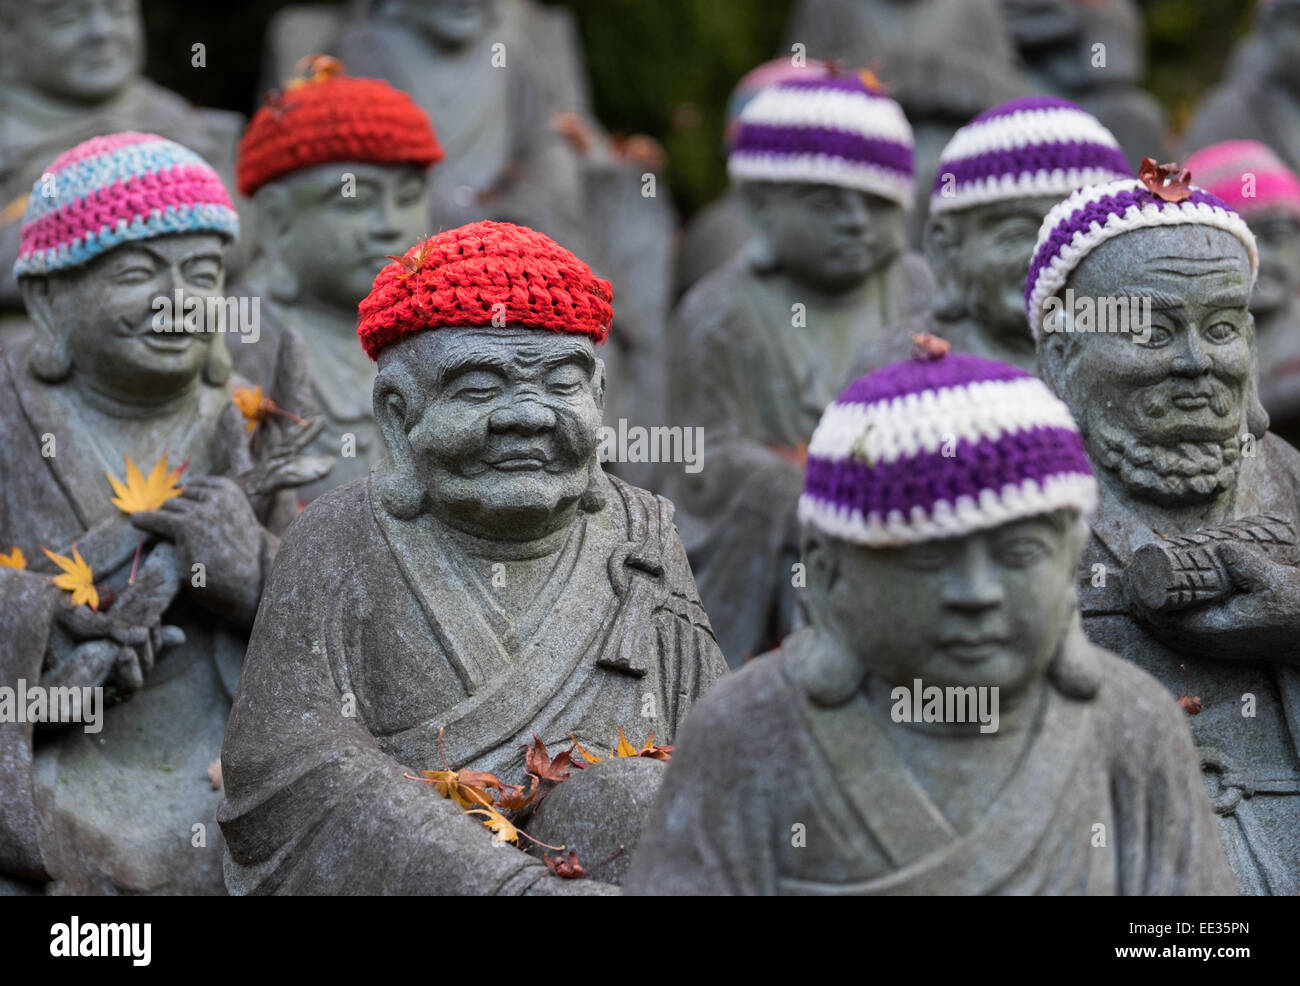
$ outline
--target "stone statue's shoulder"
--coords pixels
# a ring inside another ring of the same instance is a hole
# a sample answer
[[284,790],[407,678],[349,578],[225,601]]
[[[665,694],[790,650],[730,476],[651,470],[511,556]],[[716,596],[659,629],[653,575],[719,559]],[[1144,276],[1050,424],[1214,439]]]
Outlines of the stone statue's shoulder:
[[1105,649],[1089,644],[1099,669],[1101,683],[1096,700],[1099,717],[1098,735],[1107,737],[1108,744],[1117,755],[1128,758],[1133,750],[1143,750],[1154,759],[1160,754],[1173,750],[1192,749],[1190,728],[1186,714],[1177,703],[1177,697],[1151,675],[1134,664]]
[[293,564],[313,564],[337,568],[346,556],[360,559],[366,556],[360,545],[374,537],[383,540],[372,514],[368,477],[363,477],[328,491],[312,500],[294,519],[283,536],[277,562],[287,559]]
[[682,298],[673,314],[679,341],[695,344],[709,342],[730,346],[735,346],[734,315],[746,292],[746,281],[752,277],[750,260],[743,249],[740,254],[701,278]]
[[928,311],[936,289],[934,277],[923,255],[915,251],[907,250],[901,255],[900,266],[904,280],[908,310],[920,313]]
[[1300,481],[1300,451],[1284,439],[1271,432],[1267,432],[1260,444],[1271,468],[1279,468],[1294,478]]

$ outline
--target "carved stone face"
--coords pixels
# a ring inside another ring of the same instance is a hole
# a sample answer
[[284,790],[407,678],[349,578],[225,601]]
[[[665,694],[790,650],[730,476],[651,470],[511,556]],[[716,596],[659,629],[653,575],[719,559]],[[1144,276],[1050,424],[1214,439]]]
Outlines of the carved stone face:
[[[25,287],[29,313],[45,331],[65,338],[76,380],[104,394],[128,400],[133,396],[154,397],[184,388],[201,373],[216,333],[209,331],[183,331],[186,301],[219,297],[224,287],[223,238],[206,232],[164,236],[121,246],[72,271],[32,280]],[[179,288],[182,301],[179,311],[174,301]],[[207,323],[197,320],[191,324],[200,328]]]
[[794,280],[827,292],[842,292],[857,286],[901,251],[904,240],[903,210],[894,202],[869,193],[830,185],[806,183],[750,182],[744,186],[756,223],[778,265]]
[[137,0],[35,0],[12,4],[14,29],[4,46],[5,56],[11,63],[6,73],[54,96],[80,102],[98,102],[115,94],[143,69],[143,27]]
[[298,296],[351,310],[369,293],[377,272],[390,262],[386,255],[398,255],[428,233],[427,175],[417,166],[387,166],[358,162],[330,163],[291,174],[259,190],[255,201],[266,211],[268,251],[273,251],[297,284]]
[[1075,269],[1068,282],[1077,299],[1116,296],[1151,299],[1153,324],[1145,344],[1132,333],[1051,334],[1039,344],[1044,375],[1068,405],[1082,431],[1093,463],[1118,474],[1136,494],[1165,503],[1190,502],[1220,493],[1235,481],[1241,437],[1247,430],[1248,403],[1253,393],[1253,323],[1248,310],[1250,296],[1249,261],[1244,247],[1232,234],[1201,226],[1174,226],[1126,233],[1102,244]]
[[1300,291],[1300,220],[1287,212],[1272,211],[1251,215],[1249,225],[1256,238],[1260,254],[1260,270],[1251,301],[1252,312],[1262,315],[1272,313],[1284,305]]
[[425,491],[434,514],[456,528],[494,540],[531,539],[563,525],[565,512],[574,509],[588,488],[597,450],[603,403],[604,369],[590,340],[582,336],[516,328],[444,328],[417,333],[383,351],[374,407],[391,457],[399,468],[408,468]]
[[839,541],[823,542],[834,558],[829,584],[815,552],[804,554],[809,566],[809,592],[826,595],[813,609],[820,631],[839,635],[841,644],[892,685],[911,685],[914,678],[939,686],[996,686],[1010,696],[1044,674],[1068,626],[1075,603],[1075,569],[1086,538],[1086,527],[1072,513],[1061,511],[1009,523],[987,531],[895,549],[870,549]]
[[401,19],[422,32],[437,44],[449,47],[459,47],[480,36],[484,31],[492,13],[493,0],[399,0],[394,5],[400,13]]
[[926,236],[927,257],[944,293],[964,299],[964,313],[992,335],[1020,339],[1029,339],[1024,317],[1024,294],[1026,274],[1033,256],[1037,233],[1046,214],[1058,201],[1055,197],[1035,197],[1006,202],[998,202],[931,217]]

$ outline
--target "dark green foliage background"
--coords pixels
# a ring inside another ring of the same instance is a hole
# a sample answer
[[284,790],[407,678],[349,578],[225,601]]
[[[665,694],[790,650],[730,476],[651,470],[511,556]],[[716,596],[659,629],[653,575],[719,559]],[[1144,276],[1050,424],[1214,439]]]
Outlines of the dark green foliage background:
[[[792,0],[546,0],[574,11],[584,43],[596,111],[606,127],[615,132],[649,134],[662,142],[670,157],[669,179],[682,213],[689,214],[716,195],[725,183],[721,138],[723,116],[732,85],[752,66],[777,54]],[[169,0],[142,0],[149,42],[148,75],[199,104],[252,112],[266,24],[286,0],[236,0],[220,4],[184,4]],[[1168,108],[1176,128],[1182,127],[1200,94],[1218,78],[1234,41],[1246,30],[1256,0],[1143,0],[1150,51],[1149,87]],[[190,49],[196,41],[207,45],[207,69],[190,67]]]

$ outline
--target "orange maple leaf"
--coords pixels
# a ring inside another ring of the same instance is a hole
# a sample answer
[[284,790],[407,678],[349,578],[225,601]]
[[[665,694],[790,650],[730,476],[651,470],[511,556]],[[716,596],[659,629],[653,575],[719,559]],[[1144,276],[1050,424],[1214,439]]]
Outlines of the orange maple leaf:
[[559,784],[571,774],[566,768],[572,764],[572,750],[563,751],[552,760],[549,756],[545,744],[534,734],[534,745],[531,749],[525,746],[525,768],[528,773],[534,775],[543,783]]
[[562,856],[543,856],[543,860],[548,869],[557,876],[567,879],[574,879],[586,876],[586,872],[580,863],[576,852],[570,851],[567,859]]
[[[673,746],[654,746],[654,733],[639,750],[627,740],[623,729],[620,725],[618,745],[610,752],[609,757],[603,757],[590,753],[573,739],[574,747],[583,759],[589,764],[601,762],[606,759],[612,759],[628,757],[644,757],[664,761],[670,760]],[[575,766],[583,766],[575,763]]]
[[332,56],[321,54],[309,54],[301,58],[295,65],[293,77],[285,82],[286,91],[310,84],[319,84],[334,76],[344,74],[344,66],[340,60]]
[[431,785],[439,794],[452,800],[463,808],[484,807],[492,807],[495,802],[487,790],[488,787],[502,788],[501,782],[491,773],[463,770],[442,770],[434,771],[424,770],[419,772],[420,776],[404,775]]
[[1158,165],[1154,159],[1147,157],[1142,160],[1137,178],[1154,194],[1165,201],[1175,203],[1183,201],[1192,194],[1191,173],[1174,162]]
[[126,483],[119,482],[111,473],[105,473],[116,495],[111,502],[126,514],[156,510],[168,500],[182,494],[183,490],[175,485],[189,463],[189,459],[175,470],[168,472],[165,451],[152,468],[146,480],[128,454],[124,455],[126,471]]
[[19,546],[13,545],[9,553],[0,553],[0,567],[4,567],[19,570],[27,569],[27,561]]
[[467,809],[467,814],[484,816],[485,820],[481,823],[495,833],[497,842],[506,842],[517,844],[521,832],[506,817],[491,807]]
[[73,605],[87,604],[93,610],[98,610],[99,602],[99,595],[94,583],[94,578],[92,569],[79,554],[74,542],[72,558],[57,554],[42,546],[42,550],[63,572],[51,580],[55,586],[71,593]]

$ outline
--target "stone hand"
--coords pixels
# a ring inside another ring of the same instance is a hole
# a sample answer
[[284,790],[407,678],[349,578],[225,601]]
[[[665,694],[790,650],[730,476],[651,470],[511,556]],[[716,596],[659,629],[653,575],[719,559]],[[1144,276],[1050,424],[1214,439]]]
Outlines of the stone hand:
[[1200,607],[1170,612],[1141,609],[1139,615],[1161,639],[1178,650],[1189,654],[1226,659],[1300,663],[1300,568],[1278,563],[1262,552],[1236,541],[1216,545],[1218,557],[1237,590],[1224,600]]
[[181,571],[202,574],[202,584],[192,581],[196,600],[213,612],[221,613],[240,625],[251,625],[260,595],[262,579],[262,529],[244,491],[236,481],[225,477],[199,476],[190,480],[181,496],[168,500],[159,510],[134,514],[131,521],[137,526],[167,539],[175,546]]

